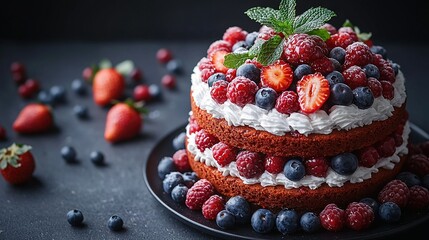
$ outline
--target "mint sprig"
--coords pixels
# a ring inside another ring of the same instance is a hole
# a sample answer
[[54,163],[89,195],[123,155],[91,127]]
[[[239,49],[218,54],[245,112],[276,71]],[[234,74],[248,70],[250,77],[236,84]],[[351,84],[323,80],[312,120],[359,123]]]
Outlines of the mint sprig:
[[349,19],[345,19],[347,20],[343,23],[343,27],[348,27],[352,28],[358,37],[359,40],[361,41],[365,41],[369,40],[372,36],[372,34],[371,32],[367,33],[365,32],[361,32],[359,28],[357,26],[353,25]]

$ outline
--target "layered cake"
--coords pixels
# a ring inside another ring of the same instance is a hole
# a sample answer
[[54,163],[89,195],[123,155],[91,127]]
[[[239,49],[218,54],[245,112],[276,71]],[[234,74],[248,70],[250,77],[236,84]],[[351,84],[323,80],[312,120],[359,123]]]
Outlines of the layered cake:
[[324,8],[310,9],[305,19],[286,9],[252,8],[245,13],[263,25],[258,31],[250,32],[236,26],[227,29],[221,39],[216,40],[208,47],[207,54],[196,65],[193,72],[190,98],[191,109],[187,131],[186,148],[190,165],[197,175],[210,181],[218,192],[227,198],[239,195],[256,206],[273,210],[287,209],[306,210],[322,210],[329,202],[342,206],[365,197],[373,196],[402,169],[408,151],[407,146],[410,129],[407,120],[405,78],[398,65],[387,57],[386,49],[372,43],[370,34],[362,33],[348,22],[343,26],[336,28],[326,22],[336,14]]

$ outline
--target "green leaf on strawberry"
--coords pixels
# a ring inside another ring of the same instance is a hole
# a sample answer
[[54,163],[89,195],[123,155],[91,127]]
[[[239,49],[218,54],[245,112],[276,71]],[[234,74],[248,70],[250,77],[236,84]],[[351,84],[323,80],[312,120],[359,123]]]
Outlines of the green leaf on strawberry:
[[5,170],[9,164],[10,166],[17,168],[21,166],[19,162],[19,156],[31,150],[32,147],[28,145],[25,145],[13,143],[10,147],[1,149],[0,152],[0,169]]

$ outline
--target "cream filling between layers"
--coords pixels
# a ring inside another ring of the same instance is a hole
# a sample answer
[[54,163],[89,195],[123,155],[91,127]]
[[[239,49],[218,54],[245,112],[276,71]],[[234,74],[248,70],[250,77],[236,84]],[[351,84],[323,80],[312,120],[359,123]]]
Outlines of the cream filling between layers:
[[360,166],[357,169],[352,175],[341,175],[335,172],[329,167],[326,177],[318,177],[307,175],[299,181],[292,181],[286,178],[283,173],[276,174],[272,174],[266,171],[259,177],[250,179],[240,176],[235,161],[225,166],[220,166],[213,157],[211,149],[207,148],[203,153],[198,149],[195,142],[195,133],[189,134],[189,124],[186,128],[188,143],[187,148],[194,156],[195,161],[201,162],[208,166],[214,167],[224,175],[222,176],[231,176],[240,178],[245,184],[261,184],[262,187],[269,186],[284,185],[286,189],[298,188],[303,186],[308,187],[311,189],[316,189],[324,183],[328,184],[331,187],[342,187],[346,182],[357,183],[371,178],[372,174],[378,172],[380,168],[389,169],[393,169],[396,163],[400,162],[400,156],[408,153],[407,143],[410,131],[409,123],[407,122],[404,127],[403,136],[402,134],[403,141],[402,145],[398,146],[394,154],[390,157],[382,158],[372,167],[368,168]]
[[239,107],[228,100],[224,104],[219,104],[211,98],[210,91],[208,84],[201,81],[200,71],[196,65],[191,76],[192,82],[192,96],[196,105],[218,119],[225,119],[229,125],[236,126],[249,126],[257,130],[263,130],[273,134],[281,136],[288,132],[297,131],[302,134],[307,135],[314,133],[325,134],[329,134],[335,129],[342,130],[346,130],[371,124],[374,121],[381,121],[385,120],[393,115],[394,107],[399,107],[406,101],[405,81],[403,73],[400,71],[397,75],[396,80],[393,84],[394,88],[394,97],[391,101],[386,99],[381,96],[375,99],[373,105],[367,109],[359,109],[356,105],[342,106],[336,105],[331,108],[329,114],[322,110],[319,110],[310,114],[306,114],[298,112],[290,114],[283,114],[274,109],[267,111],[253,104],[248,104],[243,107]]

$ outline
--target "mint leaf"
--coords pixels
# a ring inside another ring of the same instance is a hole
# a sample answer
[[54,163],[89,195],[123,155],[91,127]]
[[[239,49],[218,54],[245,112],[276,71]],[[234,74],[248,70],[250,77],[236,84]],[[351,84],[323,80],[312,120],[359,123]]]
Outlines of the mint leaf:
[[277,35],[275,35],[268,40],[262,44],[260,51],[257,57],[257,61],[263,65],[267,66],[279,59],[283,51],[284,39]]
[[273,19],[279,19],[280,17],[280,12],[277,10],[268,7],[264,8],[260,7],[253,7],[245,12],[246,15],[253,20],[266,26],[275,28],[274,24],[273,23]]
[[345,27],[349,27],[354,28],[354,26],[349,19],[346,19],[346,20],[343,24],[342,26]]
[[131,73],[135,67],[133,61],[129,60],[126,60],[119,63],[115,66],[115,68],[121,75],[126,76],[126,77],[131,75]]
[[372,37],[372,33],[361,33],[357,34],[357,35],[359,39],[359,40],[363,41],[367,41],[368,40]]
[[315,29],[311,31],[307,32],[307,34],[312,35],[316,35],[320,37],[324,41],[325,41],[330,38],[331,35],[330,34],[326,29],[320,28],[319,29]]
[[253,57],[253,56],[257,56],[259,53],[262,45],[266,40],[259,38],[257,38],[254,44],[249,50],[249,55]]
[[308,32],[321,27],[322,25],[333,17],[336,16],[334,12],[325,8],[319,7],[315,8],[311,8],[306,11],[302,14],[296,17],[293,25],[294,31],[294,33],[303,33]]
[[246,53],[230,53],[225,56],[223,65],[229,68],[233,68],[235,69],[244,64],[247,59],[251,58],[251,57],[248,52],[244,52]]
[[288,22],[292,23],[294,21],[296,12],[295,7],[296,9],[296,1],[294,0],[282,0],[280,3],[279,10],[281,14],[281,21]]

